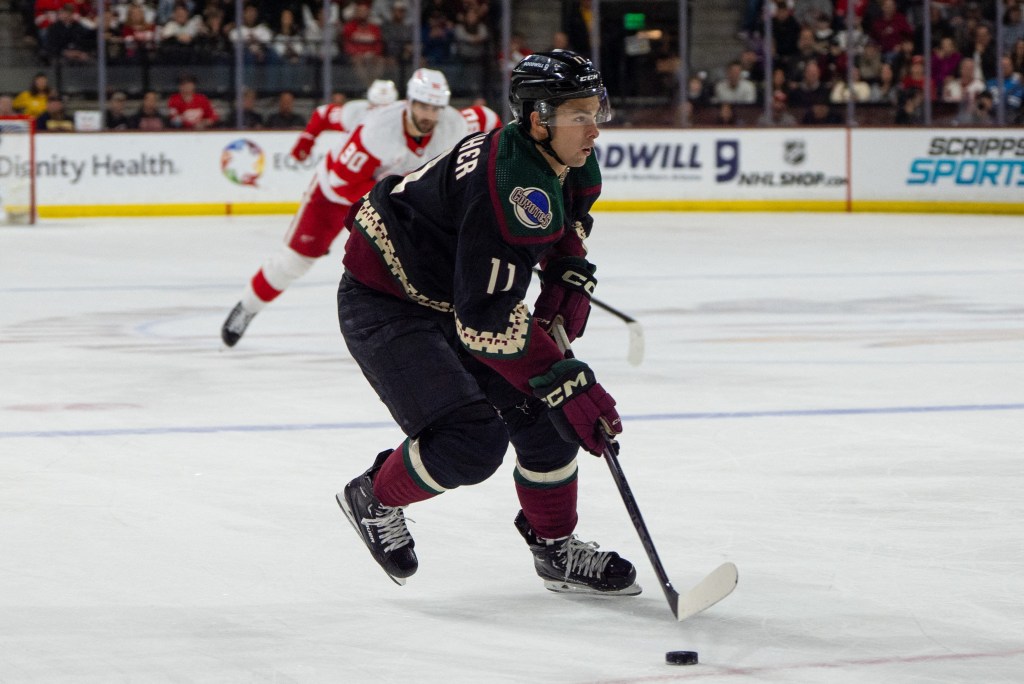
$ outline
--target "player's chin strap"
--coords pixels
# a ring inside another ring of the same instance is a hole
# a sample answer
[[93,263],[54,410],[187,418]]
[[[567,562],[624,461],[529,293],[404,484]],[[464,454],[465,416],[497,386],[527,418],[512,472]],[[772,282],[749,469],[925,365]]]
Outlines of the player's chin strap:
[[536,144],[541,146],[543,150],[557,162],[564,166],[568,165],[560,158],[551,145],[551,141],[553,138],[553,133],[551,129],[547,124],[543,124],[549,135],[545,140],[539,140],[533,137],[525,126],[518,127],[524,136]]

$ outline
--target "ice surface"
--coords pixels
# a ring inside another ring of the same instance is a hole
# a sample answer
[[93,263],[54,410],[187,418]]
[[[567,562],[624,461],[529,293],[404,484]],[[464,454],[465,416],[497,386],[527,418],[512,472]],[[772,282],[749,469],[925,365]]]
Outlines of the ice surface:
[[[638,369],[628,365],[626,326],[598,310],[576,348],[617,400],[625,421],[621,461],[670,577],[682,591],[726,559],[740,566],[740,585],[730,598],[689,622],[675,623],[603,462],[582,455],[579,534],[634,560],[646,592],[633,599],[570,598],[545,592],[516,530],[510,458],[491,480],[408,509],[422,567],[404,588],[394,585],[372,561],[334,503],[334,493],[401,437],[348,356],[337,329],[334,299],[342,245],[257,318],[236,349],[222,350],[218,328],[261,260],[279,245],[289,217],[68,220],[0,230],[0,682],[672,682],[1023,682],[1024,661],[1024,224],[1019,217],[786,214],[599,214],[592,244],[601,298],[644,324],[648,357]],[[668,650],[697,650],[701,664],[678,668],[663,663]]]

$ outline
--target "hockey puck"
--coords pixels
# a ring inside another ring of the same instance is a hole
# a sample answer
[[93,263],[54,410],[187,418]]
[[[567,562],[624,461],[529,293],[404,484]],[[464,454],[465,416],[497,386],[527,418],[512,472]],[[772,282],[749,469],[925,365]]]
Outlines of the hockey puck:
[[674,665],[692,665],[698,663],[698,653],[695,651],[671,651],[666,653],[666,663]]

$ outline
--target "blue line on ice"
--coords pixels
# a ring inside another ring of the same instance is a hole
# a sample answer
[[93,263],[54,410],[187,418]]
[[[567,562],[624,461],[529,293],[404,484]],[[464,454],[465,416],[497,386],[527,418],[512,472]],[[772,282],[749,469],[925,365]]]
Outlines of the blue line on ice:
[[[859,415],[883,415],[921,413],[947,413],[1013,411],[1024,410],[1024,403],[1008,403],[1004,404],[983,404],[857,408],[814,409],[800,410],[770,410],[726,412],[676,413],[628,415],[623,417],[626,422],[636,422],[770,418]],[[246,432],[251,433],[270,432],[337,430],[393,428],[394,423],[387,421],[369,421],[365,422],[319,423],[304,423],[269,425],[227,425],[97,429],[17,431],[0,432],[0,439],[15,438],[103,437],[108,436],[192,434],[203,434],[233,432]]]

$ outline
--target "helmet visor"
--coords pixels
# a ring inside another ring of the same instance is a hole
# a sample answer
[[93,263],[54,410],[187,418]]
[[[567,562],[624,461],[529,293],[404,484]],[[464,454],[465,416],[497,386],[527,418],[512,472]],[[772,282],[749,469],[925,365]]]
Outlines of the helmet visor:
[[535,105],[535,109],[540,116],[541,124],[549,126],[587,126],[600,124],[612,120],[612,110],[608,99],[607,92],[603,87],[592,92],[576,95],[571,100],[564,97],[538,100]]

